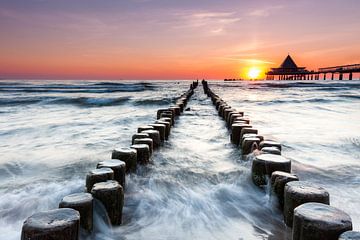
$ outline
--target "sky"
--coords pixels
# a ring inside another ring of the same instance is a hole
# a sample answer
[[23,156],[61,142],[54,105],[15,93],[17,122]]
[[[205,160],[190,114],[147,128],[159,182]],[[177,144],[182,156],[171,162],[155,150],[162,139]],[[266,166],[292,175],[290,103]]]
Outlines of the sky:
[[250,68],[257,68],[264,72],[269,68],[279,66],[288,53],[293,57],[297,64],[311,70],[323,67],[338,65],[360,63],[360,0],[303,0],[299,1],[279,0],[107,0],[0,0],[0,78],[11,79],[194,79],[199,78],[216,79],[245,77]]

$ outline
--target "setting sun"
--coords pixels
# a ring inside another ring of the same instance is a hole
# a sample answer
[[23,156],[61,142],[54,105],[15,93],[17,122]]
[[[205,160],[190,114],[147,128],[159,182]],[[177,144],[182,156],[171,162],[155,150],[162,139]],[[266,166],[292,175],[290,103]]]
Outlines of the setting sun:
[[247,74],[250,79],[258,79],[260,76],[261,70],[259,68],[253,67],[249,69]]

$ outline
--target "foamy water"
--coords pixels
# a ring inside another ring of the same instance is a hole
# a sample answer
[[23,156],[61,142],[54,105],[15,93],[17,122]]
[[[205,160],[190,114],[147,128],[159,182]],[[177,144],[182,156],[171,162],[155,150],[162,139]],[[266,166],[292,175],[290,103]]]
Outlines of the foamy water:
[[[156,110],[169,105],[188,88],[190,82],[184,81],[107,82],[91,81],[36,81],[30,82],[0,81],[0,239],[19,239],[23,221],[34,212],[56,208],[63,195],[83,191],[86,173],[95,167],[98,161],[109,159],[112,149],[129,145],[138,125],[154,122]],[[137,173],[127,177],[123,226],[111,228],[99,217],[101,210],[97,205],[95,215],[95,232],[88,239],[289,239],[289,230],[283,225],[281,212],[273,207],[268,194],[254,186],[250,179],[250,162],[242,160],[240,151],[230,144],[228,132],[208,97],[198,88],[188,104],[191,110],[186,112],[178,119],[168,142],[152,156],[153,164],[139,168]],[[210,87],[232,106],[245,112],[262,135],[283,142],[283,155],[293,160],[293,170],[301,179],[314,182],[326,188],[330,193],[331,205],[341,208],[350,214],[353,220],[354,229],[360,230],[360,126],[360,81],[277,82],[210,82]]]

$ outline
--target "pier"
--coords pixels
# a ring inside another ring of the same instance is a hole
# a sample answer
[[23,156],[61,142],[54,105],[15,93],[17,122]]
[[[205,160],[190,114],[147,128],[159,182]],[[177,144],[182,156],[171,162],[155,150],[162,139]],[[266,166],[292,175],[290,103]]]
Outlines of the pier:
[[270,71],[266,72],[266,80],[354,80],[354,73],[360,73],[360,64],[343,65],[337,66],[320,68],[315,71],[310,71],[303,67],[298,67],[294,60],[293,60],[289,54],[278,68],[271,68]]

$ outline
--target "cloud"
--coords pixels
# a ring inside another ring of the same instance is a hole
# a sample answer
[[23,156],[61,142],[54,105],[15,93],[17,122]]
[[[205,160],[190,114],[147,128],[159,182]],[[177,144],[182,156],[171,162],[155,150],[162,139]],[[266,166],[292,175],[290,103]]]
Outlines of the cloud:
[[275,63],[270,61],[258,59],[252,58],[245,58],[238,56],[226,56],[222,58],[227,60],[234,61],[235,61],[247,63],[252,64],[275,64]]
[[200,12],[202,13],[197,13],[191,14],[191,17],[200,19],[213,18],[225,18],[233,16],[236,13],[232,12]]
[[204,30],[205,32],[218,35],[226,32],[227,27],[240,21],[242,19],[237,16],[236,12],[212,12],[206,11],[208,12],[202,12],[180,13],[175,13],[175,15],[178,19],[180,23],[174,28],[196,28]]
[[254,17],[267,17],[271,15],[273,11],[284,8],[284,6],[280,5],[276,6],[266,7],[265,8],[259,9],[255,9],[248,12],[247,16]]
[[265,9],[257,9],[255,10],[254,10],[248,13],[248,16],[262,17],[266,17],[270,15],[269,11]]

